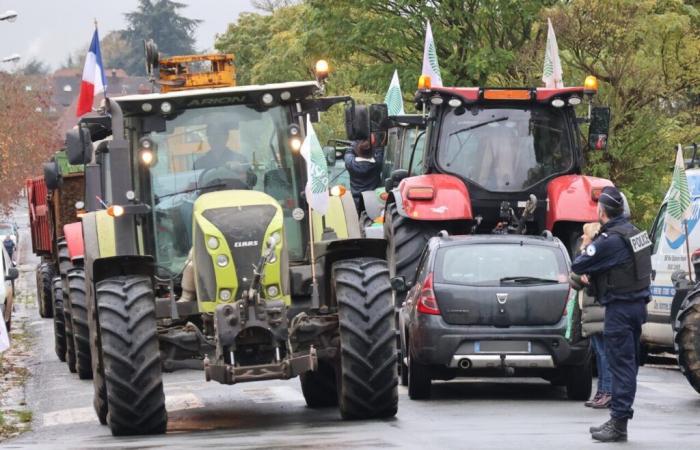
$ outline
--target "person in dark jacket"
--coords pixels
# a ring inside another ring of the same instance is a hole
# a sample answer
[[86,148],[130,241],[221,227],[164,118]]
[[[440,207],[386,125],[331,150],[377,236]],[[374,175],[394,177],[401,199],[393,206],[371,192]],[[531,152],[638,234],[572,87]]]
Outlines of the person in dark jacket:
[[13,257],[16,246],[14,242],[9,234],[7,234],[4,239],[3,241],[3,245],[8,254],[10,258],[10,259],[14,261]]
[[[344,156],[345,166],[349,174],[350,180],[350,189],[359,214],[361,211],[361,193],[365,191],[372,191],[381,185],[381,173],[384,157],[384,148],[374,148],[369,140],[353,141],[352,146],[346,150]],[[374,141],[374,135],[371,140]]]
[[611,419],[599,427],[591,427],[590,431],[594,439],[605,442],[627,441],[627,422],[634,416],[632,407],[636,391],[636,380],[639,364],[639,343],[642,325],[646,320],[646,305],[650,297],[651,253],[652,244],[646,233],[633,225],[624,214],[624,201],[619,191],[613,187],[605,187],[601,193],[598,204],[598,216],[602,226],[599,235],[573,263],[571,269],[574,273],[583,274],[582,281],[592,285],[601,304],[605,306],[604,333],[606,352],[612,376]]

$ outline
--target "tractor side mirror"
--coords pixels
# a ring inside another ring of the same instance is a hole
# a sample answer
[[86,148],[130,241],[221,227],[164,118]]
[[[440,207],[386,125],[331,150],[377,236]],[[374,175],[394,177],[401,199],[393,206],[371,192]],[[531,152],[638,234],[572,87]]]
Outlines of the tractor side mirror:
[[55,161],[51,161],[46,163],[43,163],[44,179],[46,186],[48,190],[54,190],[59,188],[60,184],[60,177],[58,165]]
[[370,128],[371,132],[388,131],[388,106],[383,103],[380,104],[373,104],[369,106]]
[[397,169],[393,171],[392,170],[391,175],[392,189],[397,186],[403,179],[408,177],[408,170],[404,169]]
[[5,277],[6,281],[11,281],[16,279],[19,277],[19,273],[18,269],[14,267],[11,267],[7,269],[7,273]]
[[365,140],[370,138],[370,116],[368,106],[351,104],[346,106],[345,111],[345,123],[347,138],[350,140]]
[[328,166],[334,166],[336,162],[337,157],[337,153],[336,152],[335,147],[329,146],[325,146],[324,145],[323,150]]
[[593,107],[591,111],[588,141],[590,148],[597,150],[606,150],[609,131],[610,115],[610,107]]
[[90,162],[92,155],[92,141],[90,132],[87,128],[79,127],[80,128],[69,130],[66,134],[66,152],[69,163],[74,165],[81,164],[85,164]]
[[403,293],[407,291],[408,287],[404,277],[402,276],[396,276],[390,279],[391,288],[394,290],[398,293]]

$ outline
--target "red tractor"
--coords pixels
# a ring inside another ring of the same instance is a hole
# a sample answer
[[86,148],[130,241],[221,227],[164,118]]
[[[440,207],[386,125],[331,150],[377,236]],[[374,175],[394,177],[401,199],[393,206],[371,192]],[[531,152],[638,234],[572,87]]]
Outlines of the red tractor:
[[[606,146],[610,111],[608,107],[591,107],[591,100],[597,89],[597,79],[588,76],[584,86],[555,89],[529,88],[430,87],[430,78],[422,76],[416,96],[416,107],[423,112],[426,143],[421,161],[414,161],[408,169],[395,170],[387,183],[389,194],[385,211],[384,233],[389,243],[387,253],[391,275],[411,279],[426,241],[443,229],[453,234],[488,233],[540,234],[547,229],[570,249],[580,235],[583,223],[597,221],[597,199],[603,187],[612,184],[609,180],[583,175],[584,154],[578,124],[589,122],[589,145],[602,151]],[[574,107],[588,100],[588,116],[577,119]]]

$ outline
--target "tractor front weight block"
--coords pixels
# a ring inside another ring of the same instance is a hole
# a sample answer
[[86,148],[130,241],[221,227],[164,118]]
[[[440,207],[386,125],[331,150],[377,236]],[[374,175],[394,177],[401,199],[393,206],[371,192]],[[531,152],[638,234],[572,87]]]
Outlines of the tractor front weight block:
[[277,363],[263,364],[247,366],[233,366],[229,364],[212,364],[207,356],[204,361],[204,368],[206,381],[215,380],[222,384],[233,384],[237,383],[277,379],[290,379],[304,372],[317,370],[318,366],[318,360],[315,348],[311,347],[309,351],[298,354],[292,355]]

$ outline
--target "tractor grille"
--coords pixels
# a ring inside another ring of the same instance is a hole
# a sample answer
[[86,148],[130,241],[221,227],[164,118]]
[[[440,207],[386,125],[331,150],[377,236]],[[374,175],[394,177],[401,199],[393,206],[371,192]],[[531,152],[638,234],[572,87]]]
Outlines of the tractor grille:
[[259,261],[264,243],[264,237],[271,222],[276,212],[276,208],[271,205],[255,205],[249,206],[217,208],[207,210],[202,213],[203,217],[219,229],[224,236],[231,251],[236,270],[238,281],[238,288],[235,298],[240,298],[242,290],[248,289],[253,276],[253,266]]

